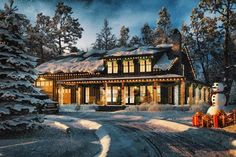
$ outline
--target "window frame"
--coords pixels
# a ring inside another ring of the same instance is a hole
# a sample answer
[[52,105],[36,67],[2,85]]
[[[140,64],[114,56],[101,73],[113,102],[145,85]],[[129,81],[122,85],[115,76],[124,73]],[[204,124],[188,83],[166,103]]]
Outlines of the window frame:
[[134,73],[135,71],[135,69],[134,60],[124,60],[122,64],[123,66],[123,73]]
[[118,61],[107,61],[107,73],[110,74],[118,74],[118,67],[119,69],[118,65],[119,66],[117,62]]
[[152,61],[149,59],[140,59],[139,62],[139,70],[141,73],[146,72],[152,72]]

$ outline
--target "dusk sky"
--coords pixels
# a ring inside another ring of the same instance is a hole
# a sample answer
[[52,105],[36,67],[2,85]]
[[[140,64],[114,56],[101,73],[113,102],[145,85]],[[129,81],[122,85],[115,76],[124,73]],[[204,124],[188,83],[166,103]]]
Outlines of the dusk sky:
[[[100,30],[103,24],[103,21],[106,17],[109,21],[110,25],[113,29],[112,32],[116,34],[117,37],[119,37],[119,31],[122,25],[129,27],[130,31],[130,36],[136,35],[140,35],[140,29],[145,23],[149,23],[151,27],[156,27],[156,21],[158,16],[158,12],[163,6],[166,7],[171,15],[172,25],[174,27],[180,28],[181,25],[184,21],[188,23],[192,8],[196,7],[199,1],[200,0],[68,0],[64,0],[65,4],[66,4],[72,7],[74,12],[73,17],[79,18],[79,22],[80,22],[85,31],[83,32],[82,37],[78,42],[78,48],[84,49],[91,48],[91,43],[95,42],[96,35]],[[24,13],[34,24],[35,18],[38,13],[42,12],[46,15],[52,16],[54,14],[55,6],[59,0],[16,0],[15,4],[19,7],[19,12]],[[0,0],[0,5],[2,9],[6,0]]]

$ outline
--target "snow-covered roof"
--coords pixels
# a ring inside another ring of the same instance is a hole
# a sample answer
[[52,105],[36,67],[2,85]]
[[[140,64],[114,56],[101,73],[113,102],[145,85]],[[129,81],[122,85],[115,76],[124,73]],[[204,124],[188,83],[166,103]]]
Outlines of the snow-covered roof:
[[[163,48],[168,48],[171,46],[169,45],[163,45],[158,48],[156,47],[145,46],[141,47],[123,48],[125,47],[117,48],[113,49],[109,51],[99,50],[91,50],[85,53],[79,53],[77,54],[73,53],[60,56],[57,58],[47,62],[40,65],[36,68],[40,73],[55,73],[62,72],[66,73],[81,72],[86,72],[91,73],[100,72],[104,70],[103,59],[105,57],[115,57],[124,56],[141,55],[154,54],[159,52],[163,52]],[[158,63],[157,68],[161,66]],[[166,64],[170,64],[168,61]],[[166,65],[162,65],[165,66],[166,68]]]
[[170,69],[178,58],[177,57],[172,59],[169,59],[168,55],[166,54],[168,53],[164,53],[154,66],[153,68],[158,69],[165,71]]
[[66,57],[59,60],[54,60],[44,63],[40,65],[36,68],[40,73],[53,73],[62,72],[66,73],[79,72],[84,72],[93,73],[98,71],[102,71],[104,67],[103,66],[103,60],[95,57],[94,58],[92,57],[87,58],[84,60],[83,58],[71,57]]
[[138,48],[137,47],[133,48],[126,48],[122,47],[120,48],[116,48],[112,50],[108,51],[107,55],[104,57],[119,56],[126,56],[139,55],[152,54],[156,53],[160,51],[160,49],[158,48],[147,46],[143,46]]

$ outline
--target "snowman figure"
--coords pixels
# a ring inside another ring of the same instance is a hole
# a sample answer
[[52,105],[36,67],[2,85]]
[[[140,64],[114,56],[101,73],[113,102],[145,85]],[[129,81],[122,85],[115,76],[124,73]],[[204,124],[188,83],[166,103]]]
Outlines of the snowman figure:
[[224,106],[226,102],[226,98],[224,92],[223,94],[224,90],[224,86],[223,83],[217,82],[215,82],[212,87],[212,91],[213,91],[211,98],[212,105],[211,106],[208,110],[207,113],[211,115],[216,115],[218,111],[223,110],[224,110]]

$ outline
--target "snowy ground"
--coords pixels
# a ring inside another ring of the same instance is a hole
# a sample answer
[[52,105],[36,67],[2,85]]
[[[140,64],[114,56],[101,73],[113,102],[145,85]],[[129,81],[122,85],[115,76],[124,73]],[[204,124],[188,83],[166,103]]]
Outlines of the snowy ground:
[[31,134],[18,137],[8,137],[10,138],[1,137],[0,144],[0,156],[22,157],[29,156],[64,156],[68,157],[73,156],[89,157],[95,156],[128,157],[126,156],[143,157],[148,156],[152,157],[161,156],[165,157],[178,156],[214,156],[223,157],[232,156],[236,149],[236,134],[231,127],[230,132],[223,129],[200,129],[191,127],[191,117],[194,113],[187,111],[139,112],[86,112],[62,112],[58,115],[47,115],[44,125],[49,126],[44,129]]

